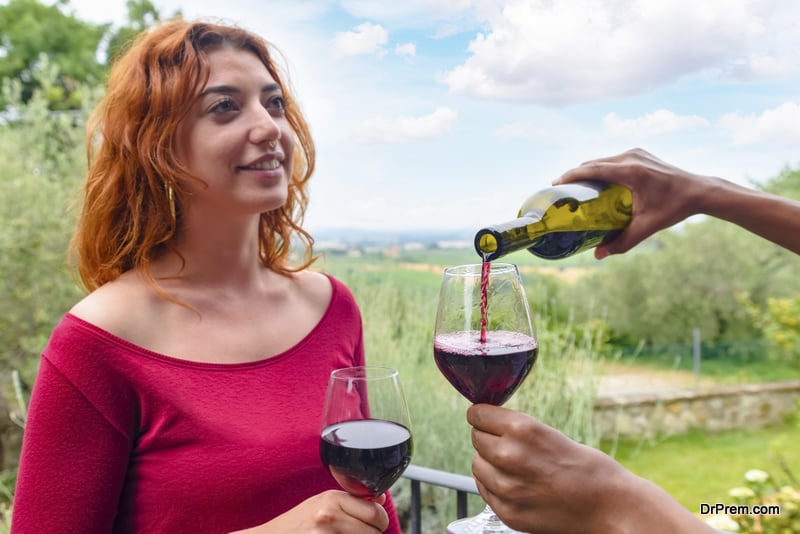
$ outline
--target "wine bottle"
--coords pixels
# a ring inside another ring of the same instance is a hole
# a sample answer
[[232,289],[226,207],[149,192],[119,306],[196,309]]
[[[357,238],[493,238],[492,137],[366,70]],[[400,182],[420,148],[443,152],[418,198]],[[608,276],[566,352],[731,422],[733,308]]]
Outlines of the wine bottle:
[[561,259],[594,247],[606,240],[614,239],[630,221],[632,214],[632,192],[622,185],[598,181],[582,181],[547,188],[532,195],[523,204],[516,219],[508,222],[486,227],[477,232],[474,242],[477,253],[487,261],[495,260],[512,252],[525,248],[538,257],[549,259]]

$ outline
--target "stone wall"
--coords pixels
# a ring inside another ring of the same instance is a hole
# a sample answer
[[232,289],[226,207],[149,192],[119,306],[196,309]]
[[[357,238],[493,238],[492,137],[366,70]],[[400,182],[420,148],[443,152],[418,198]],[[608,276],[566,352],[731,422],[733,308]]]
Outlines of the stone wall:
[[798,410],[800,395],[800,380],[732,386],[721,386],[705,389],[631,394],[599,397],[595,403],[594,420],[597,431],[603,439],[618,437],[646,438],[684,433],[692,429],[703,429],[711,432],[734,429],[755,428],[781,423],[790,415]]

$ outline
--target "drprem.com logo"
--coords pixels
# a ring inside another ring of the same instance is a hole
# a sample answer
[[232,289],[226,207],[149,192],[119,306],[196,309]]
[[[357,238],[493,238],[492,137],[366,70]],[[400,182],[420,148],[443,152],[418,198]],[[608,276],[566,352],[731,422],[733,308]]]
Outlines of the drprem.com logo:
[[717,515],[721,514],[732,515],[781,515],[780,505],[727,505],[720,503],[708,504],[710,503],[700,503],[700,515]]

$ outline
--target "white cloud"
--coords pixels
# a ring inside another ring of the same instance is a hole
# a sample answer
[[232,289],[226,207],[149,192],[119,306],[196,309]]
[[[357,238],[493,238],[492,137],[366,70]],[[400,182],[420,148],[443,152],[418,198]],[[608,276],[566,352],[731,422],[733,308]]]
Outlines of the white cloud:
[[477,35],[468,48],[472,54],[464,63],[448,72],[444,79],[453,91],[484,98],[515,100],[557,105],[637,94],[690,75],[706,72],[730,72],[731,65],[747,65],[749,75],[783,72],[797,65],[785,55],[796,47],[791,40],[770,42],[773,35],[768,25],[784,17],[796,21],[797,3],[778,0],[740,1],[714,0],[508,0],[501,10],[487,16],[488,31]]
[[791,73],[800,63],[800,55],[793,53],[789,53],[779,56],[764,54],[755,54],[745,57],[740,60],[734,62],[728,67],[727,72],[731,77],[746,80],[756,78],[781,76],[782,75]]
[[695,115],[683,116],[677,115],[673,112],[665,109],[661,109],[633,119],[625,119],[613,112],[606,115],[603,120],[605,134],[614,137],[626,137],[634,139],[638,139],[689,129],[710,126],[709,121],[702,117]]
[[380,24],[363,23],[355,28],[355,31],[343,32],[337,32],[334,37],[333,44],[333,53],[335,57],[340,58],[362,55],[377,54],[381,55],[385,53],[384,47],[388,40],[388,32]]
[[453,35],[459,33],[460,29],[457,25],[448,23],[441,26],[437,28],[431,37],[432,39],[437,40],[444,39]]
[[433,112],[427,115],[417,117],[407,116],[382,117],[365,120],[361,125],[360,140],[369,143],[388,143],[423,140],[434,138],[448,132],[458,118],[458,114],[453,110],[447,107],[439,107]]
[[342,7],[354,16],[367,19],[382,20],[396,20],[400,19],[407,20],[414,19],[418,21],[422,19],[442,19],[457,16],[480,2],[473,0],[408,0],[376,2],[375,0],[343,0]]
[[402,44],[397,44],[395,48],[395,53],[400,56],[408,57],[412,57],[416,56],[416,45],[413,43],[406,43]]
[[775,108],[763,111],[759,116],[752,113],[744,115],[737,113],[729,113],[722,116],[719,121],[721,126],[730,132],[733,145],[772,144],[796,146],[800,145],[800,105],[796,102],[786,102]]

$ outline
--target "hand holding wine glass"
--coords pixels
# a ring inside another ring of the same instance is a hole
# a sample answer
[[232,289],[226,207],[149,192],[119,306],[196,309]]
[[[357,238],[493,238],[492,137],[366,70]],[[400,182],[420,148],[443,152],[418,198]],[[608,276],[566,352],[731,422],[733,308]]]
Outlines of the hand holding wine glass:
[[[504,404],[520,386],[531,370],[538,354],[538,347],[522,282],[517,267],[511,264],[485,262],[481,264],[467,265],[447,268],[444,272],[436,318],[434,337],[434,356],[437,366],[450,383],[472,403]],[[452,522],[446,531],[451,534],[492,532],[497,533],[515,532],[504,525],[488,507],[477,517]]]
[[397,370],[392,368],[363,366],[339,369],[331,373],[327,390],[322,422],[320,453],[322,461],[343,489],[355,496],[370,500],[376,499],[389,489],[402,474],[410,462],[413,449],[408,410]]

